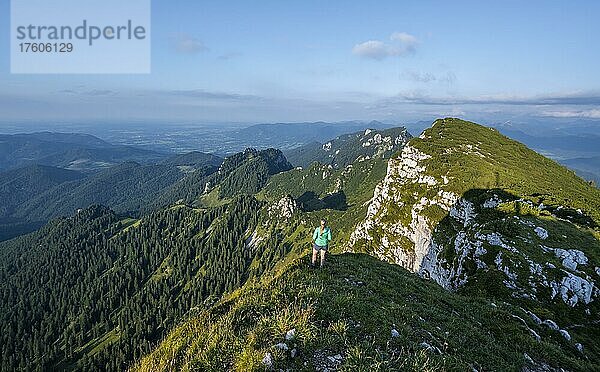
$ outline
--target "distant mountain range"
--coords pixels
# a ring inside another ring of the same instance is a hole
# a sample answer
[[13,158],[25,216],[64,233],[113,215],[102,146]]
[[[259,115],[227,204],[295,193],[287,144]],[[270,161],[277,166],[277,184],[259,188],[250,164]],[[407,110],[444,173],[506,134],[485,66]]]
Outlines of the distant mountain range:
[[[343,122],[320,122],[257,124],[240,128],[240,125],[184,125],[153,126],[150,131],[142,126],[128,125],[126,131],[117,127],[111,127],[110,133],[96,128],[94,132],[116,143],[127,143],[131,145],[113,145],[94,136],[77,134],[42,132],[30,134],[0,135],[0,170],[35,164],[54,166],[85,172],[92,172],[125,161],[133,161],[143,164],[156,163],[169,156],[166,152],[188,152],[193,149],[199,149],[224,157],[251,147],[260,149],[269,147],[283,149],[290,157],[293,164],[296,160],[290,150],[309,145],[317,148],[316,143],[324,143],[341,135],[372,129],[386,129],[397,125],[375,121],[347,121]],[[531,118],[527,117],[511,121],[488,124],[504,134],[529,146],[537,151],[577,170],[580,175],[589,180],[597,180],[600,176],[600,167],[591,166],[592,162],[585,160],[600,155],[598,148],[600,122],[596,120],[582,119]],[[418,136],[433,120],[415,122],[401,123],[411,134]]]
[[167,157],[167,154],[126,146],[119,146],[110,144],[92,135],[43,132],[39,133],[6,135],[0,135],[0,171],[22,167],[29,165],[45,165],[86,172],[95,171],[126,161],[134,161],[146,164],[157,162]]
[[540,128],[536,127],[528,129],[534,134],[527,133],[513,125],[502,124],[495,126],[500,132],[509,137],[523,143],[541,153],[554,159],[576,171],[581,177],[594,182],[600,186],[600,135],[595,134],[594,129],[599,129],[600,125],[591,126],[592,124],[578,128],[571,128],[568,132],[560,128]]
[[283,150],[293,148],[313,142],[318,142],[322,143],[341,135],[369,129],[384,129],[392,126],[378,121],[365,122],[358,121],[330,123],[324,122],[302,123],[289,123],[259,124],[250,126],[231,133],[233,137],[241,141],[245,141],[252,140],[254,147],[275,147]]
[[575,135],[560,134],[550,135],[531,135],[517,129],[512,129],[505,127],[498,127],[499,131],[509,137],[524,143],[535,149],[543,150],[547,152],[551,152],[555,155],[572,154],[596,154],[600,153],[600,146],[597,145],[600,143],[600,135],[587,134]]
[[585,179],[594,181],[597,186],[600,187],[600,156],[593,156],[591,157],[583,157],[560,160],[560,164],[561,163],[574,170],[575,170],[578,175]]

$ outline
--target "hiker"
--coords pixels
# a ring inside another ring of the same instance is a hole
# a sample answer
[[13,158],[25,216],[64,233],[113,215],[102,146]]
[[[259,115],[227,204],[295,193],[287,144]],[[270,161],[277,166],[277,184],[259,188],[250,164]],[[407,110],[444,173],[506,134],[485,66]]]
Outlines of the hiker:
[[314,267],[316,263],[318,252],[320,251],[321,258],[320,265],[321,269],[324,266],[326,253],[328,249],[328,245],[331,240],[331,230],[326,224],[326,222],[323,218],[320,222],[320,226],[315,229],[313,235],[313,252],[312,257],[311,266]]

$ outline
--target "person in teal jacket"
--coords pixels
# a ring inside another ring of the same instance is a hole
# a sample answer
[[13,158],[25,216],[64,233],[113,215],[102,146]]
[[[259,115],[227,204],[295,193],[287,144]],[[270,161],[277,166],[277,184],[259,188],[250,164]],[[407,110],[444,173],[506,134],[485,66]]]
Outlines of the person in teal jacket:
[[323,218],[320,222],[320,226],[314,230],[312,239],[313,241],[313,251],[311,265],[314,267],[316,263],[318,253],[320,252],[321,258],[320,265],[321,269],[324,266],[326,253],[328,249],[328,245],[332,238],[331,231],[330,227],[327,226],[326,222]]

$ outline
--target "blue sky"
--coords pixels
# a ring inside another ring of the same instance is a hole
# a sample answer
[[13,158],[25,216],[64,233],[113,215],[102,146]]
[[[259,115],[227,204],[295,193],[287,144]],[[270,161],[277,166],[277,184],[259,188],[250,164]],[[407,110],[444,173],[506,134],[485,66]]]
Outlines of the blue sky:
[[115,122],[133,120],[212,122],[255,122],[375,119],[396,122],[410,121],[450,115],[492,121],[524,116],[580,118],[600,118],[600,50],[598,46],[600,3],[595,1],[444,1],[179,1],[153,0],[152,5],[152,73],[145,75],[11,75],[9,51],[9,1],[1,0],[0,13],[0,74],[0,122],[23,121],[106,121]]

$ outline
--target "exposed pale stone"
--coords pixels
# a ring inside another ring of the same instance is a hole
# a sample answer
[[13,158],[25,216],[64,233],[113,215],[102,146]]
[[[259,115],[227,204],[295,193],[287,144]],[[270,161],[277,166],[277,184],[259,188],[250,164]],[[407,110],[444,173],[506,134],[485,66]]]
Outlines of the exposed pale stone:
[[539,325],[543,323],[542,322],[540,318],[535,314],[533,312],[527,311],[526,311],[531,318],[535,323]]
[[474,211],[475,209],[473,203],[469,201],[464,199],[460,199],[450,210],[450,216],[457,220],[461,222],[466,226],[474,219],[476,215]]
[[275,347],[281,350],[287,351],[288,349],[288,348],[287,344],[283,343],[279,343],[275,345]]
[[[506,275],[504,285],[511,289],[513,297],[536,298],[540,286],[551,287],[553,298],[560,294],[562,300],[572,306],[579,302],[589,303],[597,291],[591,279],[568,275],[552,282],[547,278],[556,278],[553,264],[534,261],[524,252],[517,249],[522,243],[535,245],[529,236],[521,240],[517,237],[509,238],[491,230],[489,225],[476,212],[482,208],[495,208],[503,202],[498,195],[493,195],[478,205],[449,190],[444,186],[450,182],[448,175],[434,177],[427,173],[429,155],[412,146],[406,145],[399,156],[389,160],[386,177],[376,186],[372,199],[368,203],[365,219],[358,224],[350,237],[348,251],[360,240],[370,249],[373,255],[383,260],[395,263],[436,282],[446,289],[454,290],[465,284],[468,280],[466,267],[474,262],[478,270],[498,270]],[[568,251],[542,246],[548,252],[559,253],[564,266],[574,271],[578,265],[587,264],[587,257],[575,250]],[[541,239],[548,239],[548,231],[534,224],[535,218],[513,216],[502,219],[501,223],[526,225]],[[430,220],[431,215],[424,213],[432,206],[439,207],[453,219],[445,222],[443,229],[437,230],[436,221]],[[502,248],[495,258],[496,267],[490,267],[483,261],[488,245]],[[449,225],[455,236],[446,236]],[[531,201],[522,199],[521,202],[535,207]],[[455,250],[447,255],[441,253],[448,250]],[[475,146],[468,151],[478,151]],[[526,273],[517,277],[525,269]],[[462,226],[457,225],[454,221],[458,221]],[[454,149],[448,148],[450,154]],[[600,268],[596,272],[600,276]]]
[[513,247],[504,242],[501,235],[497,233],[495,233],[485,234],[485,235],[478,232],[476,235],[477,237],[486,241],[490,244],[492,245],[499,246],[505,249],[514,253],[517,253],[517,250]]
[[267,368],[271,368],[273,364],[273,359],[271,353],[267,352],[266,352],[262,360],[262,362]]
[[422,177],[425,168],[420,165],[421,161],[431,157],[408,145],[403,148],[400,158],[393,158],[389,160],[387,174],[383,181],[376,187],[373,197],[370,202],[365,220],[359,224],[351,235],[349,245],[353,246],[357,241],[362,240],[372,241],[371,232],[375,226],[382,226],[391,237],[404,236],[414,244],[414,251],[410,252],[395,239],[391,240],[380,236],[381,246],[374,248],[376,255],[383,259],[397,263],[412,271],[418,271],[424,258],[429,253],[431,242],[431,230],[428,218],[419,214],[425,206],[436,204],[446,210],[450,209],[444,199],[458,199],[449,193],[435,200],[421,199],[411,208],[411,221],[408,227],[399,222],[390,224],[386,224],[381,221],[381,217],[387,212],[387,205],[391,203],[401,205],[401,185],[410,182],[419,182],[432,185],[436,182],[434,178]]
[[553,298],[557,295],[560,294],[562,300],[570,306],[574,306],[580,301],[586,304],[592,301],[592,295],[594,287],[594,283],[578,276],[574,275],[569,272],[564,271],[565,275],[560,282],[554,281],[550,282],[550,288],[552,289],[552,293],[551,297]]
[[561,329],[560,331],[559,329],[560,334],[567,340],[569,341],[571,340],[571,336],[570,335],[566,330]]
[[292,329],[287,331],[285,337],[286,340],[289,341],[294,339],[295,337],[296,329],[294,328]]
[[559,328],[557,324],[553,321],[549,319],[547,319],[543,321],[542,324],[546,325],[553,330],[559,330]]
[[246,240],[245,244],[247,248],[252,249],[263,240],[265,239],[265,238],[261,236],[255,231],[254,231],[251,236],[247,239]]
[[554,250],[554,252],[557,258],[561,259],[563,266],[571,270],[575,271],[578,264],[585,265],[588,263],[588,259],[583,252],[576,249],[566,250],[558,248]]
[[274,204],[269,206],[267,210],[270,217],[279,217],[287,219],[291,218],[296,211],[298,210],[298,206],[296,201],[290,196],[284,196],[278,201]]
[[485,201],[483,205],[484,208],[494,208],[498,206],[502,201],[499,199],[498,195],[494,194],[493,197]]
[[548,235],[548,231],[541,227],[535,227],[534,232],[542,239],[547,239]]

